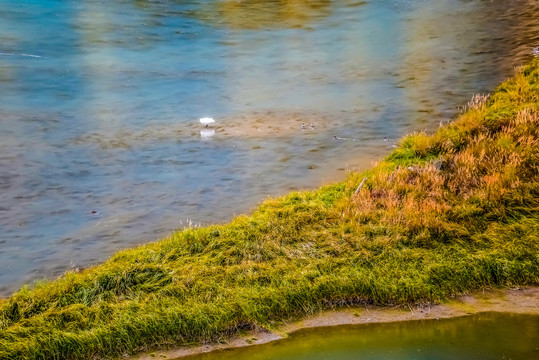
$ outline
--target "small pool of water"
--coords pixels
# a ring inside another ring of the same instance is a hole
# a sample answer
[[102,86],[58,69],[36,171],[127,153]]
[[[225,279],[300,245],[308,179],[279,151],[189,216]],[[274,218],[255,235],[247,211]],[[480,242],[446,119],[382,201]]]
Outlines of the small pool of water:
[[191,360],[335,360],[467,360],[492,360],[496,359],[529,360],[539,358],[539,316],[498,313],[484,313],[471,316],[450,319],[417,321],[318,328],[301,330],[285,339],[262,345],[219,351],[181,358]]

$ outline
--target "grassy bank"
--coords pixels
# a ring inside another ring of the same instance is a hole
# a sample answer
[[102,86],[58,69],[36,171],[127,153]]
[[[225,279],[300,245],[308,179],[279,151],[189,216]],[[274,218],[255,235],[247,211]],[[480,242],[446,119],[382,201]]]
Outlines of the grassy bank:
[[350,175],[345,182],[312,191],[292,193],[285,197],[266,201],[252,215],[235,218],[230,224],[181,231],[164,240],[138,248],[119,252],[104,264],[23,290],[0,302],[0,359],[82,359],[119,356],[143,349],[215,340],[248,328],[273,325],[282,320],[313,313],[321,309],[347,304],[371,303],[380,305],[433,302],[480,288],[539,284],[539,62],[537,58],[515,77],[501,85],[489,99],[476,97],[466,112],[454,122],[439,129],[434,135],[414,134],[401,140],[398,148],[368,173]]

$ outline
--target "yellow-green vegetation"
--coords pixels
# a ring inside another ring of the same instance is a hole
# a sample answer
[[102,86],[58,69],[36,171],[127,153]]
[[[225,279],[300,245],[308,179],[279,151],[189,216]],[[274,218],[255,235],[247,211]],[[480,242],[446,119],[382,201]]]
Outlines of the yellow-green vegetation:
[[[0,359],[82,359],[120,356],[141,350],[206,341],[219,341],[238,331],[259,326],[270,327],[285,319],[295,318],[330,307],[365,303],[382,304],[400,304],[441,301],[455,295],[481,288],[539,284],[539,137],[539,59],[535,59],[511,80],[504,83],[489,98],[475,97],[464,114],[432,135],[414,134],[403,139],[396,150],[368,173],[350,175],[345,182],[316,190],[292,193],[285,197],[266,201],[252,215],[238,217],[228,224],[180,231],[161,241],[118,253],[102,265],[79,272],[69,272],[59,279],[22,290],[0,303]],[[358,186],[366,176],[367,180],[358,191]]]

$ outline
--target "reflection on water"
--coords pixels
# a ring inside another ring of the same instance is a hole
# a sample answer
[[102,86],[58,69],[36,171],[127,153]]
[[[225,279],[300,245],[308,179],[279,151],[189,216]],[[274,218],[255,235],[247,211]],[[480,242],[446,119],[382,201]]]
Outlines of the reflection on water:
[[537,344],[539,337],[539,316],[493,313],[484,313],[466,317],[450,319],[333,327],[303,330],[293,334],[288,338],[263,345],[243,348],[233,349],[186,357],[190,360],[240,360],[244,359],[255,360],[268,360],[272,359],[287,360],[348,360],[357,359],[366,360],[435,359],[439,360],[470,359],[476,360],[485,359],[503,359],[524,360],[539,358],[539,348]]
[[272,1],[262,0],[222,0],[220,1],[210,2],[209,5],[195,12],[196,16],[203,19],[207,19],[210,23],[222,25],[235,29],[264,29],[287,28],[304,28],[311,24],[317,20],[322,19],[331,14],[330,9],[331,1],[327,0],[310,1],[298,0],[276,0]]
[[[266,197],[344,177],[344,169],[365,167],[391,149],[383,137],[397,138],[410,131],[435,128],[440,121],[450,120],[473,93],[491,91],[498,82],[511,75],[514,66],[528,60],[539,43],[538,1],[445,0],[430,2],[414,0],[336,1],[102,1],[5,0],[0,3],[0,225],[0,297],[34,278],[56,276],[71,267],[85,266],[103,260],[115,250],[156,239],[183,225],[188,218],[196,223],[221,222],[247,210]],[[205,115],[217,119],[208,132],[198,121]]]

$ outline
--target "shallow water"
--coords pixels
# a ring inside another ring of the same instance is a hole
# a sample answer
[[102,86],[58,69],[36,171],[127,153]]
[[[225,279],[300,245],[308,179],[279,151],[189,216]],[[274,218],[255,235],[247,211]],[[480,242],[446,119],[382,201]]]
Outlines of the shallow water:
[[499,359],[526,360],[539,358],[539,316],[496,313],[484,313],[471,316],[451,319],[415,321],[380,324],[352,325],[310,329],[298,331],[285,339],[262,345],[220,351],[181,358],[192,360],[229,360],[268,360],[272,359],[287,360],[358,360],[404,360],[452,360],[457,359],[490,360]]
[[[0,296],[6,296],[23,284],[37,278],[57,276],[71,267],[83,267],[106,259],[115,250],[154,240],[191,222],[205,224],[225,221],[249,210],[264,198],[344,178],[346,169],[364,168],[391,150],[391,143],[383,141],[416,130],[430,130],[454,117],[473,93],[486,93],[513,73],[513,68],[532,57],[532,48],[539,45],[538,1],[532,0],[493,1],[471,0],[302,1],[298,0],[196,1],[0,0]],[[199,117],[212,116],[218,121],[210,130],[201,127]]]

